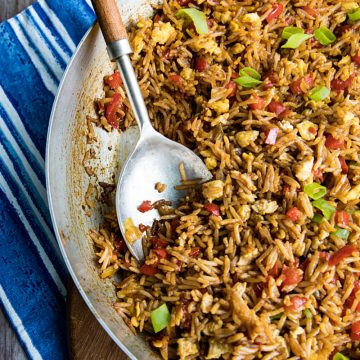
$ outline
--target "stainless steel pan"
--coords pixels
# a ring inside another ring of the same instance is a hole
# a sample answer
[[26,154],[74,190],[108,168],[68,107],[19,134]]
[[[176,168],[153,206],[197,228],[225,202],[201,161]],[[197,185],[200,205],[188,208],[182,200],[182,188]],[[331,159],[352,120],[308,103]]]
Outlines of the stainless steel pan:
[[[103,76],[111,72],[112,66],[106,52],[106,46],[99,28],[96,24],[83,38],[66,70],[53,106],[47,138],[46,163],[47,190],[50,210],[55,231],[61,251],[70,274],[86,303],[106,331],[131,359],[155,359],[159,358],[151,349],[143,337],[134,335],[113,308],[115,293],[111,280],[104,281],[100,279],[92,244],[87,235],[89,229],[98,227],[106,207],[97,202],[90,216],[84,208],[84,197],[90,181],[95,185],[95,192],[98,181],[113,183],[116,179],[122,164],[138,139],[138,130],[134,127],[121,134],[117,132],[107,133],[103,130],[95,128],[97,143],[86,144],[86,115],[94,115],[93,99],[101,94]],[[140,16],[146,17],[151,15],[152,10],[147,0],[121,0],[121,12],[126,23],[132,20],[136,21]],[[90,148],[94,149],[97,158],[89,161],[97,176],[89,178],[82,164],[85,153]]]

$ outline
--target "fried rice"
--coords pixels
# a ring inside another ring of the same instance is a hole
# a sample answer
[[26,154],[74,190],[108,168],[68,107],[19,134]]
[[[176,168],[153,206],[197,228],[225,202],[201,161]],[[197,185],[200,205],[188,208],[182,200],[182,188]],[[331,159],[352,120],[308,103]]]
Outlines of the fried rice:
[[[140,265],[127,250],[114,213],[106,214],[101,228],[91,230],[89,236],[94,243],[99,261],[101,278],[120,276],[115,285],[118,301],[113,305],[134,333],[144,333],[164,359],[331,359],[337,352],[354,359],[360,359],[360,126],[359,122],[360,110],[360,23],[348,21],[348,13],[359,8],[360,1],[316,0],[283,2],[219,0],[171,0],[156,8],[153,19],[141,19],[128,31],[134,52],[132,59],[153,126],[162,134],[194,150],[213,174],[213,180],[201,185],[192,181],[188,194],[177,208],[167,207],[151,227],[139,226],[144,235],[146,260]],[[108,131],[122,131],[135,123],[118,74],[114,73],[104,79],[104,96],[96,101],[97,119],[88,118],[88,127],[94,124]],[[283,29],[291,26],[311,35],[323,25],[337,38],[325,46],[314,36],[292,49],[284,48]],[[183,8],[196,8],[205,14],[209,32],[199,35],[192,22],[176,13]],[[165,328],[155,334],[150,318],[152,312],[164,303],[172,316]],[[238,83],[239,73],[246,66],[260,75],[260,84],[248,88]],[[312,97],[312,90],[320,87],[330,90],[330,94],[320,100]],[[89,131],[89,141],[95,141],[93,131]]]

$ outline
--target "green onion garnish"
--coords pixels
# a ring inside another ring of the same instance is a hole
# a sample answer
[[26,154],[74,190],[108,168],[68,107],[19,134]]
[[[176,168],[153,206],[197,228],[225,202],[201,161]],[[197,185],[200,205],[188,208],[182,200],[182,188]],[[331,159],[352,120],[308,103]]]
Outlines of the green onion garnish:
[[350,21],[355,21],[360,20],[360,8],[358,8],[353,10],[347,14]]
[[170,321],[171,316],[166,304],[164,303],[159,307],[151,312],[150,314],[151,320],[155,333],[157,333],[167,327],[167,326]]
[[303,34],[304,34],[304,29],[296,27],[288,26],[290,27],[285,27],[282,32],[282,35],[281,35],[283,39],[289,39],[291,35],[298,34],[298,33]]
[[242,76],[248,76],[253,78],[257,80],[261,80],[261,76],[257,71],[250,67],[244,67],[239,71],[239,75]]
[[311,311],[307,308],[305,309],[304,310],[304,315],[307,317],[305,318],[311,319],[313,315],[312,315]]
[[322,198],[321,198],[312,202],[313,206],[321,211],[325,218],[325,219],[330,220],[335,211],[335,208]]
[[282,317],[284,313],[282,312],[280,313],[279,313],[275,315],[270,317],[270,321],[278,320]]
[[185,17],[190,18],[193,23],[198,34],[201,35],[209,32],[207,24],[205,13],[196,9],[192,8],[186,8],[178,11],[176,14],[177,17]]
[[335,354],[332,359],[335,360],[350,360],[349,357],[348,357],[344,355],[339,352],[335,353]]
[[314,36],[312,35],[304,34],[300,33],[296,33],[290,36],[285,44],[280,47],[282,48],[286,48],[295,49],[299,47],[303,42],[312,37]]
[[304,191],[311,199],[316,200],[323,197],[327,192],[327,188],[315,182],[314,183],[308,184],[304,186]]
[[316,101],[321,101],[328,97],[330,93],[330,91],[327,87],[323,86],[319,87],[316,87],[311,90],[309,94],[310,99]]
[[344,240],[345,240],[349,237],[350,233],[348,230],[335,226],[336,230],[336,231],[331,233],[331,235],[337,236],[338,237]]
[[336,40],[336,36],[326,27],[324,26],[322,26],[320,27],[314,31],[314,35],[315,37],[320,43],[321,44],[326,46],[332,43]]
[[312,221],[318,224],[321,224],[324,218],[322,218],[324,217],[318,214],[315,214],[312,219]]

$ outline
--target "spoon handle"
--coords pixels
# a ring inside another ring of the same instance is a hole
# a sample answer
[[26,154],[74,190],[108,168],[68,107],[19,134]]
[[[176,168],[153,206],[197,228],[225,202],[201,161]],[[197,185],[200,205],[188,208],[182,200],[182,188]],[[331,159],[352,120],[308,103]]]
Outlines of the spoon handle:
[[116,0],[91,0],[101,28],[107,47],[110,58],[112,61],[116,60],[119,68],[122,79],[136,120],[141,131],[144,127],[147,124],[147,128],[153,130],[142,94],[129,56],[132,52],[132,50],[127,37],[126,29],[124,25],[117,5]]

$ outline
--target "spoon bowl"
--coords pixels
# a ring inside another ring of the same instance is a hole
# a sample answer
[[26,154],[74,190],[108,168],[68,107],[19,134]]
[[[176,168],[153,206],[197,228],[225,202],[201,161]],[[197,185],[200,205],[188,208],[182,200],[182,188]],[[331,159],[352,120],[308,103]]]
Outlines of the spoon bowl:
[[[138,207],[145,201],[151,201],[151,203],[160,200],[170,201],[172,206],[178,205],[180,199],[186,195],[186,190],[178,190],[174,188],[181,183],[181,177],[179,167],[182,162],[188,179],[201,179],[201,181],[211,180],[212,175],[202,161],[194,152],[182,145],[168,139],[150,127],[143,127],[140,139],[132,154],[130,155],[121,172],[117,186],[116,197],[116,208],[119,225],[123,235],[126,235],[125,223],[127,219],[131,219],[132,222],[137,228],[139,224],[147,226],[151,226],[154,220],[159,218],[158,210],[154,209],[144,212],[139,212]],[[134,257],[139,261],[143,261],[144,255],[141,236],[135,242],[131,242],[129,249]],[[165,184],[165,191],[159,192],[155,187],[156,183]],[[125,238],[128,244],[129,239]]]

